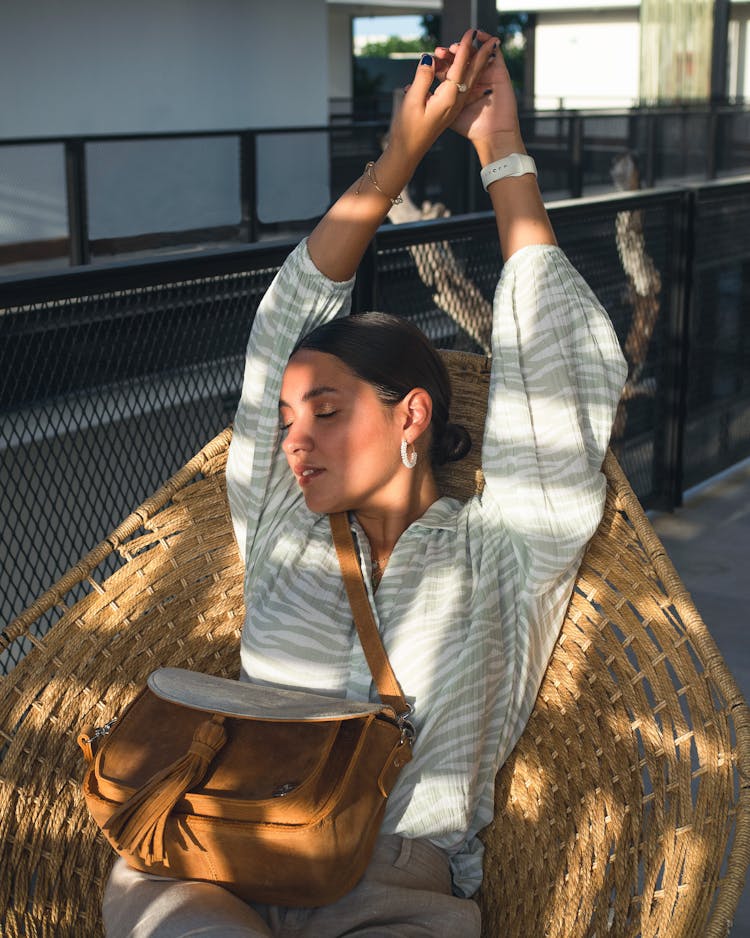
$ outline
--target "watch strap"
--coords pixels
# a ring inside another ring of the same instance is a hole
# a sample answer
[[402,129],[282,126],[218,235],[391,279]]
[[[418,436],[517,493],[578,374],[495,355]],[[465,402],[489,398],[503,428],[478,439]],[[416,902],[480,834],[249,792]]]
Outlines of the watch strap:
[[528,174],[537,175],[536,164],[532,157],[525,154],[513,153],[482,168],[480,173],[483,186],[486,192],[492,183],[506,177],[516,177]]

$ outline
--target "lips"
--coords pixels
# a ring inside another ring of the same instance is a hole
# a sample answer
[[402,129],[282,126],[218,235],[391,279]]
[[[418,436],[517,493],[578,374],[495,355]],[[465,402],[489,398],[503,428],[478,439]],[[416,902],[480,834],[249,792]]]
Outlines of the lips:
[[305,466],[298,466],[294,471],[299,485],[304,486],[309,484],[321,475],[325,470],[319,467]]

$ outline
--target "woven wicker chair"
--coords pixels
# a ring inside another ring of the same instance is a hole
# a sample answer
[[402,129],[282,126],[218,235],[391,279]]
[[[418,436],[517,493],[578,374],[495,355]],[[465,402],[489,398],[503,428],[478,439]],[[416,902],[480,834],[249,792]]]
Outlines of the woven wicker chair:
[[[528,938],[627,938],[725,938],[741,891],[750,854],[750,715],[740,693],[611,454],[604,463],[609,485],[605,516],[583,562],[563,628],[528,727],[497,779],[497,818],[484,835],[487,850],[482,901],[485,936]],[[4,632],[2,647],[27,639],[31,650],[2,681],[0,791],[0,931],[7,936],[94,936],[100,934],[99,901],[113,856],[87,815],[78,789],[83,767],[75,736],[83,723],[104,723],[120,710],[154,667],[171,664],[236,677],[240,629],[243,619],[242,572],[230,525],[223,476],[230,432],[223,432]],[[465,422],[480,441],[489,366],[484,358],[448,352],[455,388],[454,418]],[[444,492],[465,497],[482,484],[478,448],[440,480]],[[59,621],[39,638],[38,619],[54,606],[63,607]],[[96,571],[119,555],[121,566],[100,583]]]

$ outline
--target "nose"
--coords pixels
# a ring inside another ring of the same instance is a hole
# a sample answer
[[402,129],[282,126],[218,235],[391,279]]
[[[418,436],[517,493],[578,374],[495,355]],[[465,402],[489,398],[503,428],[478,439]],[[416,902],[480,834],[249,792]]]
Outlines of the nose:
[[287,456],[300,452],[307,452],[312,449],[313,443],[309,432],[304,426],[302,420],[295,420],[286,432],[286,435],[282,443],[282,449]]

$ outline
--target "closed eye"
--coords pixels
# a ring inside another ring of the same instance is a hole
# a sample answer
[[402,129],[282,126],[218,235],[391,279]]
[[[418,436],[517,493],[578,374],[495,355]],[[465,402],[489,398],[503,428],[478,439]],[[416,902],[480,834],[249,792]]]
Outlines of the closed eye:
[[[323,419],[330,418],[335,416],[340,412],[337,410],[331,410],[318,413],[314,415],[316,418]],[[289,429],[292,425],[293,421],[290,420],[286,422],[280,421],[279,424],[279,431],[283,433]]]

